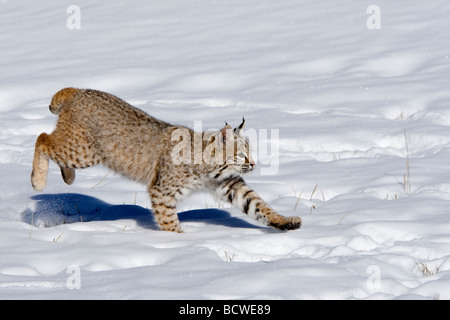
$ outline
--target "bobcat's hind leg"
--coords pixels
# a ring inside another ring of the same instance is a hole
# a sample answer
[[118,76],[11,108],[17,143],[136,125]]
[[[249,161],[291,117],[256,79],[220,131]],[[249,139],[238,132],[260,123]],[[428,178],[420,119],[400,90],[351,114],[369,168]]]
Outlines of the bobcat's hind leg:
[[33,170],[31,176],[31,181],[33,188],[37,191],[41,191],[46,187],[47,174],[49,166],[49,158],[57,163],[61,170],[61,175],[65,183],[69,185],[73,183],[75,179],[75,169],[80,168],[86,168],[100,163],[101,159],[92,146],[88,144],[87,140],[84,136],[62,130],[57,129],[51,134],[42,133],[38,138],[36,142],[33,164]]
[[33,187],[36,191],[41,191],[45,189],[47,179],[47,175],[49,164],[49,151],[51,144],[49,137],[46,133],[42,133],[38,138],[35,145],[35,150],[33,162],[33,167],[31,175],[31,183]]
[[66,184],[70,185],[74,182],[75,178],[75,169],[72,168],[60,167],[61,171],[61,175],[63,179]]

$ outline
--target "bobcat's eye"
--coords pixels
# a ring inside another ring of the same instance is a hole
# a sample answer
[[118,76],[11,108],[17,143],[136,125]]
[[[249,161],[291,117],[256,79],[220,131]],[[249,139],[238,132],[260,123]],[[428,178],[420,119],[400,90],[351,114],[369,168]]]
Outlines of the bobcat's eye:
[[245,154],[241,152],[242,153],[237,154],[237,157],[241,159],[245,159],[246,157],[246,155]]

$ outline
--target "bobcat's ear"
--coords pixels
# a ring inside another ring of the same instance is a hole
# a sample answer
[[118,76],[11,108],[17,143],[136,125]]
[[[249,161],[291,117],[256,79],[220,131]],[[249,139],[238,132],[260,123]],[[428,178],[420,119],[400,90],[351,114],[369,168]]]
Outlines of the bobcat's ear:
[[234,133],[237,135],[241,135],[241,131],[243,128],[245,124],[245,120],[243,117],[242,122],[239,126],[240,127],[238,127],[234,129]]
[[232,128],[230,125],[225,122],[225,126],[220,130],[222,139],[220,140],[223,142],[225,142],[227,138],[227,134],[231,132]]

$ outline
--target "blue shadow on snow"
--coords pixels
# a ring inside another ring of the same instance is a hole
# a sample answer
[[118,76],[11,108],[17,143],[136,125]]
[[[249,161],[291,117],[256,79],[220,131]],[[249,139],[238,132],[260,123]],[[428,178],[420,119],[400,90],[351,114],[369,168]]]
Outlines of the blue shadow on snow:
[[[51,227],[56,225],[81,222],[98,221],[110,221],[124,219],[135,219],[140,226],[150,229],[158,230],[152,211],[146,208],[136,205],[113,205],[91,196],[72,193],[66,193],[62,194],[39,194],[30,198],[36,201],[35,211],[28,209],[22,213],[22,221],[40,227]],[[254,225],[236,217],[232,217],[228,211],[217,209],[197,209],[177,213],[181,222],[192,221],[199,221],[209,224],[220,225],[237,228],[255,228],[272,229]]]

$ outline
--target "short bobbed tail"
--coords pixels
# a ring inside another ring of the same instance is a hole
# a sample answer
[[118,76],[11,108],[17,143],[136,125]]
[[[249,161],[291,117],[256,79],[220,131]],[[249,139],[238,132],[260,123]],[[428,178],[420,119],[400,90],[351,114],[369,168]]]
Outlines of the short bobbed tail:
[[49,110],[54,114],[59,114],[62,108],[73,100],[80,90],[81,89],[73,88],[64,88],[57,92],[53,97],[49,106]]

